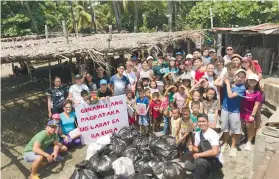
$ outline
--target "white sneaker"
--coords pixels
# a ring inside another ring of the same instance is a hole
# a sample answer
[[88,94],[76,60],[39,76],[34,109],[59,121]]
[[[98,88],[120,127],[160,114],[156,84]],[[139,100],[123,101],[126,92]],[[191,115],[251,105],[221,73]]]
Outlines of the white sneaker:
[[236,147],[232,147],[230,150],[229,156],[232,157],[236,157],[237,153],[237,148]]
[[250,151],[252,149],[252,145],[251,142],[247,142],[245,148],[246,151]]
[[225,144],[221,147],[221,151],[222,153],[225,152],[225,151],[230,149],[230,148],[229,144]]

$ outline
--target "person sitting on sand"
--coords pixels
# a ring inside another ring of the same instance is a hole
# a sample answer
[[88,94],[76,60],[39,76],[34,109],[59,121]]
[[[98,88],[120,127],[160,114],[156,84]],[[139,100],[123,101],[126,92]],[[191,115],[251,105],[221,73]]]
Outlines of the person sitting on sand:
[[26,162],[32,162],[31,174],[28,179],[39,179],[38,173],[37,172],[39,167],[43,167],[48,163],[50,163],[54,161],[61,161],[64,159],[63,157],[58,155],[61,152],[65,152],[67,151],[67,147],[61,144],[58,140],[58,136],[56,132],[56,130],[59,124],[56,120],[50,120],[47,124],[46,128],[40,132],[36,134],[26,146],[24,150],[24,155],[23,157]]

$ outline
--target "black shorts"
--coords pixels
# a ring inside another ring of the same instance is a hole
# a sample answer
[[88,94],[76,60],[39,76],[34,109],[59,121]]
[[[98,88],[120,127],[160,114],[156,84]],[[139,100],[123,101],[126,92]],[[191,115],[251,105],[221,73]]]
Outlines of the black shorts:
[[177,145],[177,149],[178,151],[182,151],[182,152],[186,150],[186,144],[185,143],[181,143]]

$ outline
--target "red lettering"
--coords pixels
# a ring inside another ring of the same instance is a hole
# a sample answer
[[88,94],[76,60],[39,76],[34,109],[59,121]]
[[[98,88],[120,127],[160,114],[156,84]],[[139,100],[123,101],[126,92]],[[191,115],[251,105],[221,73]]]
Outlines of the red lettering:
[[86,131],[88,131],[89,128],[87,126],[85,127],[80,127],[79,129],[81,132]]
[[92,139],[99,137],[100,136],[99,133],[95,133],[97,134],[91,134],[91,138],[94,138]]
[[114,124],[119,122],[119,119],[113,119],[112,122]]

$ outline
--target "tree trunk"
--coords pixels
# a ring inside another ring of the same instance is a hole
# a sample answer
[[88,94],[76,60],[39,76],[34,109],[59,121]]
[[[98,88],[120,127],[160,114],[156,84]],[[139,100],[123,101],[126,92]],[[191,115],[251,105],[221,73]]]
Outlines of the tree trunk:
[[116,20],[116,23],[118,31],[119,33],[121,31],[120,22],[120,18],[118,12],[117,1],[112,1],[112,4],[115,16]]
[[39,33],[39,29],[38,31],[37,23],[33,15],[28,1],[25,1],[25,3],[30,19],[31,19],[33,28],[38,35]]
[[92,21],[94,28],[94,33],[97,34],[97,31],[95,19],[96,18],[95,11],[95,7],[93,3],[91,5],[91,13]]
[[73,5],[72,1],[68,1],[69,6],[70,4],[71,17],[72,15],[73,28],[75,31],[75,32],[79,29],[76,29],[76,24],[75,26],[76,23],[73,9]]
[[138,1],[136,0],[134,0],[134,12],[135,10],[134,19],[134,32],[137,32],[138,26]]
[[172,3],[173,12],[172,10],[172,26],[173,28],[175,32],[176,30],[176,3],[178,2],[174,1]]
[[121,19],[122,19],[121,13],[120,2],[118,1],[116,1],[117,8],[119,19],[119,29],[120,27],[119,33],[122,29],[122,23]]

